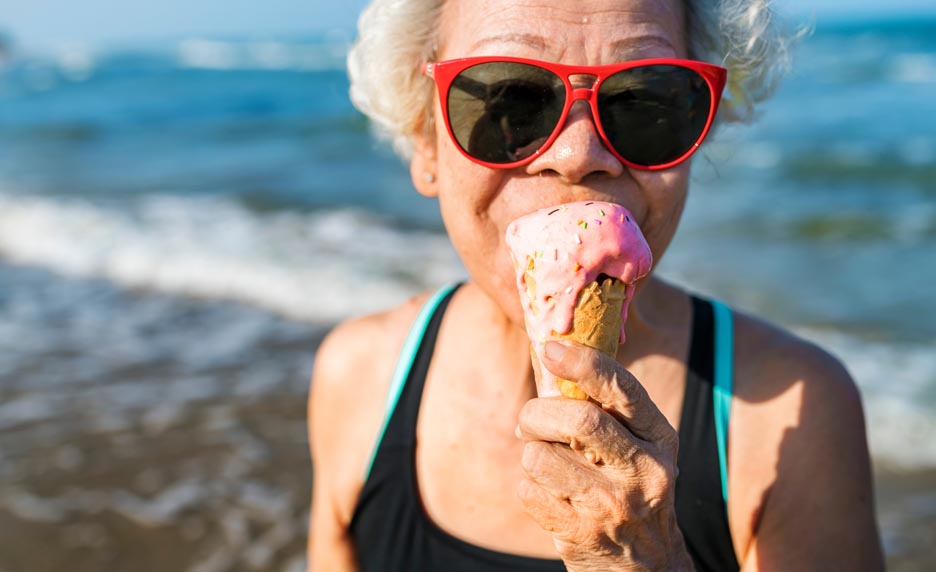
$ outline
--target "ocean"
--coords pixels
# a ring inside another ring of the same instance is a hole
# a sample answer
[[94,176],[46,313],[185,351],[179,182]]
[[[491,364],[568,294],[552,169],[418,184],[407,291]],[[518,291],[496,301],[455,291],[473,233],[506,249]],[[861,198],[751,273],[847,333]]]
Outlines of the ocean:
[[[332,33],[273,40],[194,39],[108,51],[80,49],[49,55],[18,54],[0,66],[0,528],[15,531],[0,542],[0,571],[73,569],[302,570],[309,476],[303,401],[317,343],[332,324],[347,317],[396,305],[415,293],[466,276],[444,233],[435,203],[413,191],[407,169],[349,103],[344,61],[349,35]],[[936,524],[935,481],[919,477],[936,471],[936,86],[936,19],[825,23],[802,41],[790,76],[752,125],[723,125],[696,156],[689,202],[680,230],[657,272],[675,282],[782,325],[828,349],[845,363],[862,390],[876,472],[917,483],[914,496],[881,494],[882,531],[892,571],[926,569],[926,545],[905,532]],[[28,551],[23,541],[44,538],[62,550]]]

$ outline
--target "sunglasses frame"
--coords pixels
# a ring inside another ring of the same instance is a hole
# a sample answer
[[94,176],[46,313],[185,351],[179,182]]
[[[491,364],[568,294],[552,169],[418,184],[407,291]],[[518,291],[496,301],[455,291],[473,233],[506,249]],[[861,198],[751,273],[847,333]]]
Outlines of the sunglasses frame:
[[[580,100],[589,102],[593,122],[604,145],[617,159],[630,168],[652,171],[669,169],[683,162],[696,151],[708,133],[714,121],[727,79],[727,69],[716,65],[688,59],[664,58],[643,59],[598,66],[583,66],[554,63],[531,59],[501,56],[481,56],[434,62],[423,62],[420,67],[423,74],[433,79],[437,86],[442,113],[447,131],[455,145],[464,156],[475,163],[491,168],[508,169],[525,165],[533,161],[552,145],[563,129],[573,104]],[[448,94],[453,81],[460,73],[471,67],[481,64],[499,62],[525,64],[544,69],[559,77],[565,86],[565,102],[561,115],[546,141],[531,155],[520,160],[508,163],[492,163],[474,157],[464,150],[456,138],[451,126],[448,113]],[[710,91],[710,108],[706,124],[699,137],[685,153],[676,159],[660,165],[643,165],[635,163],[620,155],[611,143],[601,123],[598,107],[598,94],[604,81],[617,73],[631,69],[657,65],[673,66],[689,69],[699,74],[706,82]],[[573,87],[570,77],[574,75],[586,75],[595,77],[591,87]]]

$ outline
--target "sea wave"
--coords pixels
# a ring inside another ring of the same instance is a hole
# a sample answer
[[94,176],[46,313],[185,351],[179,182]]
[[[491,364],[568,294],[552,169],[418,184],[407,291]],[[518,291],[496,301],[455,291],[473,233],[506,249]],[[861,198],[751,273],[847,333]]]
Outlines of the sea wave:
[[924,53],[908,53],[904,54],[900,54],[894,58],[891,76],[893,81],[900,83],[932,84],[936,83],[936,54]]
[[138,74],[147,71],[163,72],[168,69],[182,69],[235,72],[240,71],[307,72],[339,71],[345,69],[345,58],[351,42],[350,36],[343,33],[333,33],[315,37],[294,39],[246,39],[234,40],[192,37],[168,43],[139,43],[130,48],[109,49],[79,44],[68,45],[59,49],[19,54],[0,77],[0,88],[24,88],[30,92],[44,92],[69,83],[82,83],[100,74],[128,71]]
[[0,194],[0,256],[10,262],[40,266],[68,275],[102,278],[123,286],[177,294],[245,302],[298,319],[328,322],[398,304],[416,291],[460,278],[465,271],[444,235],[423,231],[401,231],[386,221],[354,209],[305,212],[255,212],[226,199],[159,196],[143,198],[134,206],[110,207],[79,200],[57,200],[44,197]]
[[[0,194],[0,259],[50,269],[61,275],[103,279],[124,287],[211,299],[240,301],[296,319],[328,324],[358,313],[382,310],[404,300],[415,292],[466,276],[464,269],[444,235],[434,232],[396,228],[392,223],[354,209],[303,212],[254,210],[228,199],[158,196],[143,198],[134,206],[114,206],[36,196]],[[872,454],[878,463],[903,468],[936,468],[936,358],[931,343],[876,339],[834,326],[793,328],[796,332],[836,354],[850,369],[864,395]],[[1,416],[14,423],[33,422],[59,409],[52,403],[36,404],[28,395],[5,404]],[[134,388],[117,385],[111,388],[115,410],[138,407],[140,399]],[[245,327],[248,334],[260,327],[252,323]],[[205,397],[196,391],[193,400]],[[231,343],[246,343],[239,337]]]
[[325,41],[310,43],[299,43],[268,40],[235,42],[212,39],[188,39],[180,42],[176,50],[177,63],[180,67],[198,69],[228,71],[236,70],[301,71],[322,71],[343,69],[349,40],[339,37],[333,37]]
[[782,174],[791,180],[810,184],[857,185],[880,187],[915,189],[930,194],[936,193],[936,165],[933,161],[933,144],[927,141],[913,147],[906,145],[880,153],[815,150],[809,153],[802,153],[792,156],[781,164]]

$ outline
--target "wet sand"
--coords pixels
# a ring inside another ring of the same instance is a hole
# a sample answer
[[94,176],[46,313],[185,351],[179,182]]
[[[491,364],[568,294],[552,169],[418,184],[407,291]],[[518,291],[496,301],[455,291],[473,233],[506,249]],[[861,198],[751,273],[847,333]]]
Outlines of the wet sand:
[[[5,479],[0,496],[0,572],[132,570],[139,572],[257,570],[296,572],[303,571],[311,474],[305,436],[305,404],[301,395],[285,393],[266,397],[198,403],[170,426],[154,430],[143,424],[116,433],[78,436],[66,442],[27,452],[31,459],[15,477]],[[17,438],[15,432],[7,432],[2,439],[4,449]]]
[[931,572],[936,570],[936,470],[897,471],[878,468],[875,475],[878,522],[890,572]]
[[120,571],[216,572],[242,570],[297,572],[304,570],[311,474],[306,432],[306,395],[315,352],[326,326],[295,322],[244,306],[117,289],[101,281],[66,281],[41,271],[0,265],[0,278],[21,298],[0,298],[0,319],[11,331],[35,334],[11,338],[0,329],[0,572]]
[[[0,495],[0,572],[91,571],[133,570],[139,572],[189,571],[196,572],[249,571],[301,572],[304,568],[311,475],[306,439],[304,395],[289,391],[273,391],[269,395],[206,401],[190,404],[183,415],[159,423],[142,416],[138,423],[119,431],[71,436],[66,442],[53,442],[21,451],[16,444],[25,432],[42,432],[41,427],[26,425],[4,431],[0,436],[5,464],[11,457],[19,462],[16,474],[5,476]],[[882,470],[876,475],[879,522],[891,572],[920,572],[936,570],[936,471],[897,473]]]

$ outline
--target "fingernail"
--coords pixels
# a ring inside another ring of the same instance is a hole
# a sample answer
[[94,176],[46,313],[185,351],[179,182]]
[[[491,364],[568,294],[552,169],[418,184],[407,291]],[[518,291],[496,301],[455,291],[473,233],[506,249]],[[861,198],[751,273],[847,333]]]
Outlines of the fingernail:
[[567,350],[566,346],[560,343],[556,342],[548,342],[545,347],[545,354],[547,358],[554,361],[558,361],[562,359]]

